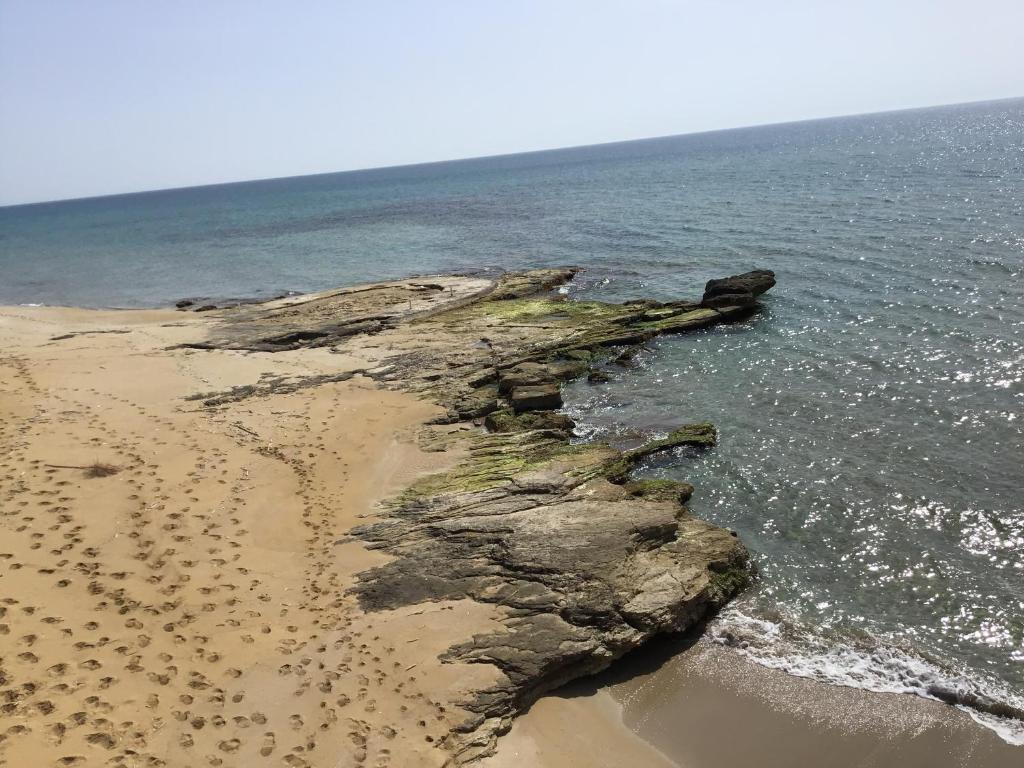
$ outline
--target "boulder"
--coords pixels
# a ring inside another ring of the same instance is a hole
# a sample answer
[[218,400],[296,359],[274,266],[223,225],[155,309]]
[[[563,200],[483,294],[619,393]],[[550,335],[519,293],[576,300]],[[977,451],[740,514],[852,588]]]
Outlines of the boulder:
[[509,272],[500,277],[490,295],[486,297],[485,301],[503,301],[536,295],[571,281],[580,270],[578,267],[564,267],[566,268],[537,269],[520,272]]
[[706,307],[745,306],[751,305],[756,301],[756,297],[764,293],[776,284],[774,272],[767,270],[754,270],[749,272],[724,278],[709,280],[706,284],[701,304]]
[[544,411],[560,409],[563,403],[560,388],[560,386],[556,383],[533,386],[520,386],[513,389],[510,398],[512,406],[516,413],[522,413],[528,411]]
[[569,416],[553,411],[534,411],[517,415],[510,409],[502,409],[489,414],[484,421],[484,425],[490,432],[501,433],[535,430],[551,430],[568,433],[574,428],[575,424]]
[[513,367],[499,371],[499,393],[506,394],[517,388],[525,386],[536,386],[574,379],[584,373],[587,369],[587,365],[584,361],[570,360],[562,360],[548,363],[530,362],[521,363]]

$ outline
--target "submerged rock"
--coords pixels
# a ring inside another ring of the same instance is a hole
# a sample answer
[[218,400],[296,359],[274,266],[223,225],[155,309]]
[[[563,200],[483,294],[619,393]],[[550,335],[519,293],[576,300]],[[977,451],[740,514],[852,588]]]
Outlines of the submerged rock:
[[624,367],[629,367],[633,365],[636,355],[643,349],[643,345],[633,345],[624,350],[613,359],[613,362],[618,365]]
[[467,460],[450,472],[418,482],[390,506],[386,519],[353,533],[396,559],[360,575],[356,593],[367,610],[391,609],[428,600],[471,598],[504,606],[503,630],[478,635],[450,649],[445,657],[454,661],[494,664],[502,673],[501,682],[465,702],[463,706],[479,716],[466,738],[452,745],[462,760],[485,751],[516,713],[544,692],[580,676],[596,672],[659,633],[685,631],[726,601],[748,581],[746,549],[731,533],[689,516],[680,501],[692,491],[688,485],[649,480],[618,486],[604,477],[605,468],[622,457],[604,444],[576,446],[537,431],[474,437]]
[[605,469],[605,475],[614,482],[625,482],[628,475],[641,461],[656,454],[683,447],[702,449],[713,447],[717,441],[717,431],[711,423],[703,422],[683,426],[673,431],[665,438],[653,441],[622,453],[619,458]]

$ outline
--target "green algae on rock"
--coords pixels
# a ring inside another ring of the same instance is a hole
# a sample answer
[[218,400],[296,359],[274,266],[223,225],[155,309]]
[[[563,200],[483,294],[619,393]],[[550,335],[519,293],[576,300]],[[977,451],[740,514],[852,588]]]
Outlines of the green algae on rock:
[[[680,448],[710,449],[716,442],[715,428],[707,423],[680,426],[665,437],[622,452],[602,442],[575,442],[571,418],[559,413],[561,384],[601,369],[595,367],[664,333],[683,332],[744,317],[754,310],[752,300],[732,307],[717,292],[714,308],[693,303],[570,301],[546,292],[572,279],[577,268],[508,273],[495,280],[447,277],[385,283],[220,313],[209,341],[198,347],[270,352],[314,346],[367,361],[357,371],[388,387],[411,392],[439,403],[446,413],[426,428],[421,440],[433,450],[458,447],[464,456],[452,469],[423,478],[384,505],[380,521],[352,530],[349,535],[393,556],[389,562],[361,573],[354,591],[365,610],[390,610],[427,601],[470,599],[502,607],[501,630],[455,640],[444,657],[448,660],[493,665],[501,682],[470,694],[460,705],[470,715],[444,739],[460,763],[487,754],[513,717],[539,695],[574,678],[595,672],[660,633],[686,631],[730,599],[749,580],[746,549],[734,534],[692,517],[684,505],[694,491],[688,483],[631,479],[630,474],[645,459]],[[234,392],[202,395],[206,407],[299,383],[269,382]],[[766,272],[732,286],[755,291],[767,284]]]

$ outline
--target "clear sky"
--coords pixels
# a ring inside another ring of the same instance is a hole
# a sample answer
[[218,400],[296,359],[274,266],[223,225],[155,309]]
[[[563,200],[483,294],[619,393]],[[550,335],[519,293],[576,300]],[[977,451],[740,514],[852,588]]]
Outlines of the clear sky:
[[817,117],[1024,95],[1024,0],[332,0],[0,0],[0,204],[488,155]]

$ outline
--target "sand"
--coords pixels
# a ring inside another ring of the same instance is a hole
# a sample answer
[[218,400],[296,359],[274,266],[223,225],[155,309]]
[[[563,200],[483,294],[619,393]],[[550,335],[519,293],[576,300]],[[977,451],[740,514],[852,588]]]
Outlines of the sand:
[[557,768],[579,765],[626,765],[649,768],[673,765],[683,768],[791,768],[795,766],[838,768],[1001,768],[1023,764],[1024,748],[1010,745],[954,707],[910,695],[876,693],[828,685],[760,667],[731,650],[702,639],[688,638],[659,642],[622,660],[605,674],[570,685],[542,700],[516,721],[494,757],[482,763],[488,768],[510,768],[517,765]]
[[[257,382],[262,375],[308,376],[364,369],[380,353],[372,339],[341,354],[309,348],[277,354],[179,348],[209,336],[217,314],[0,307],[0,766],[439,766],[451,761],[445,737],[468,717],[458,704],[468,690],[485,688],[496,673],[489,665],[442,664],[437,657],[459,640],[500,628],[501,607],[467,601],[432,603],[368,615],[347,591],[359,573],[387,559],[346,535],[353,526],[372,520],[378,503],[422,475],[454,464],[458,452],[421,449],[423,424],[438,413],[436,405],[383,388],[362,377],[205,407],[188,396]],[[764,766],[1013,765],[1021,754],[953,709],[909,698],[840,691],[756,668],[726,650],[700,645],[643,650],[602,677],[539,700],[502,740],[487,766]],[[462,300],[480,285],[468,280],[451,288],[451,301]],[[393,343],[415,345],[422,339],[393,337]]]
[[[448,453],[425,453],[416,446],[416,430],[437,408],[410,396],[387,391],[360,377],[210,411],[183,399],[186,395],[255,381],[263,373],[335,371],[357,362],[315,351],[275,355],[166,349],[205,334],[207,318],[168,311],[112,312],[16,307],[0,309],[0,763],[12,766],[88,765],[249,766],[440,765],[447,757],[437,745],[450,728],[445,705],[474,674],[436,660],[448,643],[436,626],[486,628],[493,609],[473,603],[437,604],[368,617],[345,592],[356,573],[384,559],[343,535],[373,513],[375,503],[422,474],[452,462]],[[99,462],[117,470],[95,477],[88,468]]]

